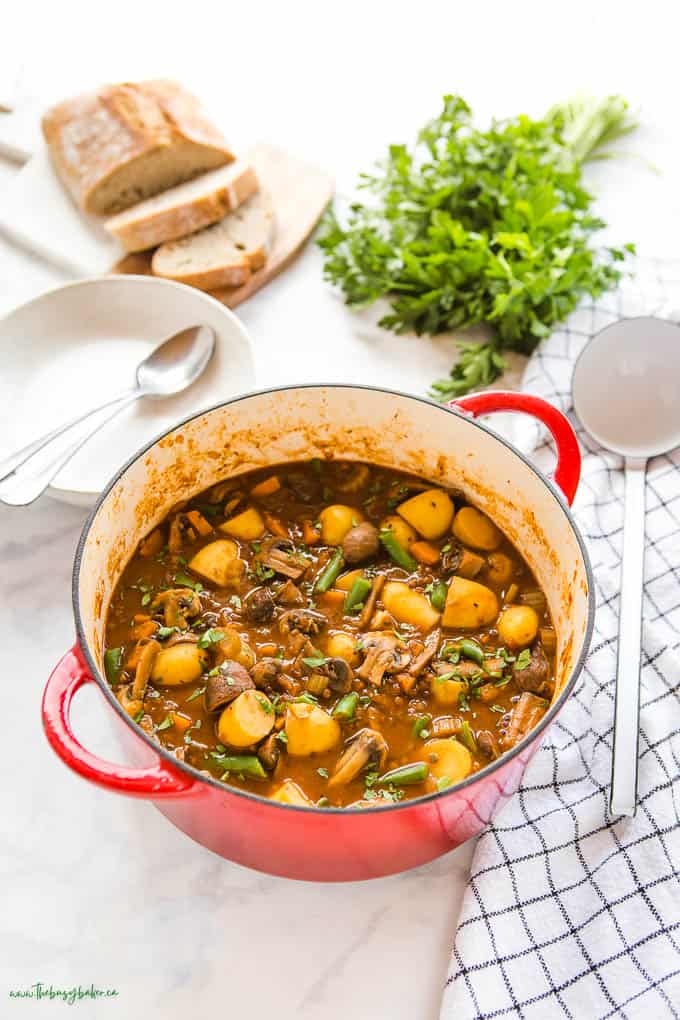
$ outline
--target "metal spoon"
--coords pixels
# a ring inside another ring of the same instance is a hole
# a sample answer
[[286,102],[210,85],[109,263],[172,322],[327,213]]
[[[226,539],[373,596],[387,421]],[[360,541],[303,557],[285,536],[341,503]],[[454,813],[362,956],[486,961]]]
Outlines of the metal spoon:
[[[207,324],[187,328],[163,341],[136,368],[136,385],[103,404],[65,423],[11,455],[0,463],[0,501],[15,506],[26,505],[37,499],[63,467],[89,438],[125,407],[142,397],[163,398],[179,393],[189,386],[202,374],[213,354],[216,342],[216,332]],[[73,430],[76,437],[65,449],[59,439]],[[90,419],[95,419],[94,424],[84,430],[77,427]]]
[[584,428],[604,447],[625,457],[625,491],[618,651],[610,811],[613,816],[634,816],[636,811],[639,722],[642,595],[644,577],[645,479],[648,459],[680,445],[680,326],[652,316],[621,320],[605,328],[589,342],[575,364],[572,386],[574,408]]

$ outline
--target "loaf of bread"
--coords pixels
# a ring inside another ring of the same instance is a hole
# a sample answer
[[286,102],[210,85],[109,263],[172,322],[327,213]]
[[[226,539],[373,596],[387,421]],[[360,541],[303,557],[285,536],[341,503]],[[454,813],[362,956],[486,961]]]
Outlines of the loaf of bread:
[[273,234],[274,219],[271,201],[267,193],[258,193],[219,222],[183,239],[160,246],[153,255],[151,265],[153,274],[206,290],[243,285],[254,271],[264,265]]
[[67,100],[51,108],[43,117],[42,128],[54,166],[78,205],[86,212],[108,215],[125,209],[147,198],[233,161],[234,157],[222,136],[207,118],[197,99],[176,82],[159,80],[104,86],[96,91]]
[[258,190],[259,184],[254,167],[243,161],[237,161],[170,189],[108,219],[105,223],[106,229],[118,239],[127,252],[139,252],[191,234],[220,220],[228,213],[236,209]]

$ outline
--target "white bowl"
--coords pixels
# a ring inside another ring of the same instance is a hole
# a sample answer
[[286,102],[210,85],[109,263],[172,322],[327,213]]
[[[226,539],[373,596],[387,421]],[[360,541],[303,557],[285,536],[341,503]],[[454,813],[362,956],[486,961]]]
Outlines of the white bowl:
[[253,388],[255,377],[251,341],[241,322],[228,308],[200,291],[166,280],[133,275],[100,277],[68,284],[37,297],[0,319],[0,458],[134,384],[134,367],[165,337],[190,325],[205,323],[215,328],[218,339],[215,354],[203,376],[183,394],[163,400],[142,399],[123,411],[90,440],[61,471],[48,490],[52,497],[80,505],[91,505],[110,477],[135,451],[188,415]]

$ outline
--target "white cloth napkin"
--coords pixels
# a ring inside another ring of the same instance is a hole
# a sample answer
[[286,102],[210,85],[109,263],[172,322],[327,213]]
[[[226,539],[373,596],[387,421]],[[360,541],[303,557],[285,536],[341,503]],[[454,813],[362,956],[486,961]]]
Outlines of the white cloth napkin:
[[[680,449],[649,462],[647,500],[638,812],[634,819],[610,820],[607,813],[616,664],[623,486],[621,459],[604,451],[582,431],[573,417],[584,456],[582,480],[574,508],[577,522],[587,542],[594,570],[598,605],[590,656],[576,689],[527,770],[521,789],[479,839],[458,924],[440,1020],[520,1017],[529,1020],[680,1017],[680,698]],[[574,359],[592,334],[618,317],[646,313],[678,318],[671,310],[680,308],[680,262],[638,262],[634,279],[592,305],[582,307],[540,349],[527,366],[523,386],[571,413],[570,383]],[[544,440],[535,448],[535,461],[547,472],[552,457]]]

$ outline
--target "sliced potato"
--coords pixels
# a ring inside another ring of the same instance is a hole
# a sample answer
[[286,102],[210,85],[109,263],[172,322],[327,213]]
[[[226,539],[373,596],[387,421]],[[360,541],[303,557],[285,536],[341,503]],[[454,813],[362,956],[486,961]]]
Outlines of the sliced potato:
[[463,681],[452,678],[445,679],[435,676],[431,682],[431,691],[434,698],[441,706],[459,706],[460,696],[467,691],[467,684]]
[[335,582],[334,587],[343,591],[349,591],[356,580],[363,575],[363,569],[355,569],[340,575]]
[[218,721],[217,734],[221,743],[237,748],[250,747],[266,737],[272,730],[275,720],[275,712],[270,700],[260,690],[245,690],[222,711]]
[[234,517],[226,521],[219,526],[219,530],[243,541],[252,541],[261,537],[266,530],[264,521],[258,510],[253,507],[249,507]]
[[269,798],[274,801],[285,804],[300,806],[313,806],[313,802],[307,797],[297,783],[290,779],[286,779]]
[[234,572],[234,564],[238,557],[238,547],[232,540],[222,539],[210,543],[198,551],[191,560],[188,565],[191,570],[200,576],[220,587],[227,587],[233,578]]
[[198,648],[197,644],[187,642],[183,642],[161,650],[156,656],[151,674],[151,678],[153,682],[162,686],[175,686],[190,683],[198,680],[209,664],[209,656],[206,650]]
[[325,508],[319,515],[319,520],[321,524],[321,537],[324,544],[332,546],[339,546],[351,528],[365,520],[364,515],[354,507],[340,504],[334,504]]
[[397,508],[397,513],[422,535],[426,539],[430,540],[442,537],[450,527],[454,512],[454,505],[449,495],[443,489],[433,488],[424,490],[406,501]]
[[356,650],[357,637],[340,631],[330,634],[326,643],[326,654],[330,657],[338,657],[343,659],[351,666],[357,666],[360,660],[360,656]]
[[468,776],[472,770],[473,762],[472,756],[467,748],[454,738],[428,740],[424,746],[424,759],[429,765],[430,773],[438,779],[447,779],[452,783],[459,782]]
[[399,545],[406,549],[418,539],[418,534],[408,523],[396,514],[392,514],[385,517],[380,523],[379,530],[390,530],[394,536]]
[[433,607],[425,595],[411,588],[405,582],[388,581],[383,587],[381,597],[383,604],[389,613],[399,622],[415,626],[427,632],[439,622],[440,615]]
[[213,646],[218,659],[220,662],[227,659],[234,660],[241,651],[241,638],[237,630],[227,627],[219,627],[224,637]]
[[286,746],[289,754],[295,756],[304,756],[324,752],[332,748],[340,741],[341,732],[339,723],[320,706],[302,702],[289,703],[286,713],[285,731],[287,738]]
[[496,619],[499,609],[499,603],[496,595],[490,588],[477,582],[456,576],[450,581],[442,622],[445,627],[468,629],[472,629],[489,625]]
[[512,605],[505,609],[498,620],[498,635],[503,645],[507,645],[511,649],[518,649],[526,647],[532,644],[536,637],[539,625],[539,619],[537,613],[532,607],[524,605]]
[[255,653],[249,643],[241,636],[240,643],[240,648],[234,659],[247,669],[251,669],[255,663],[256,659]]
[[454,518],[452,531],[455,537],[463,544],[482,551],[491,551],[497,548],[502,540],[502,533],[488,517],[476,508],[467,506],[460,509]]

